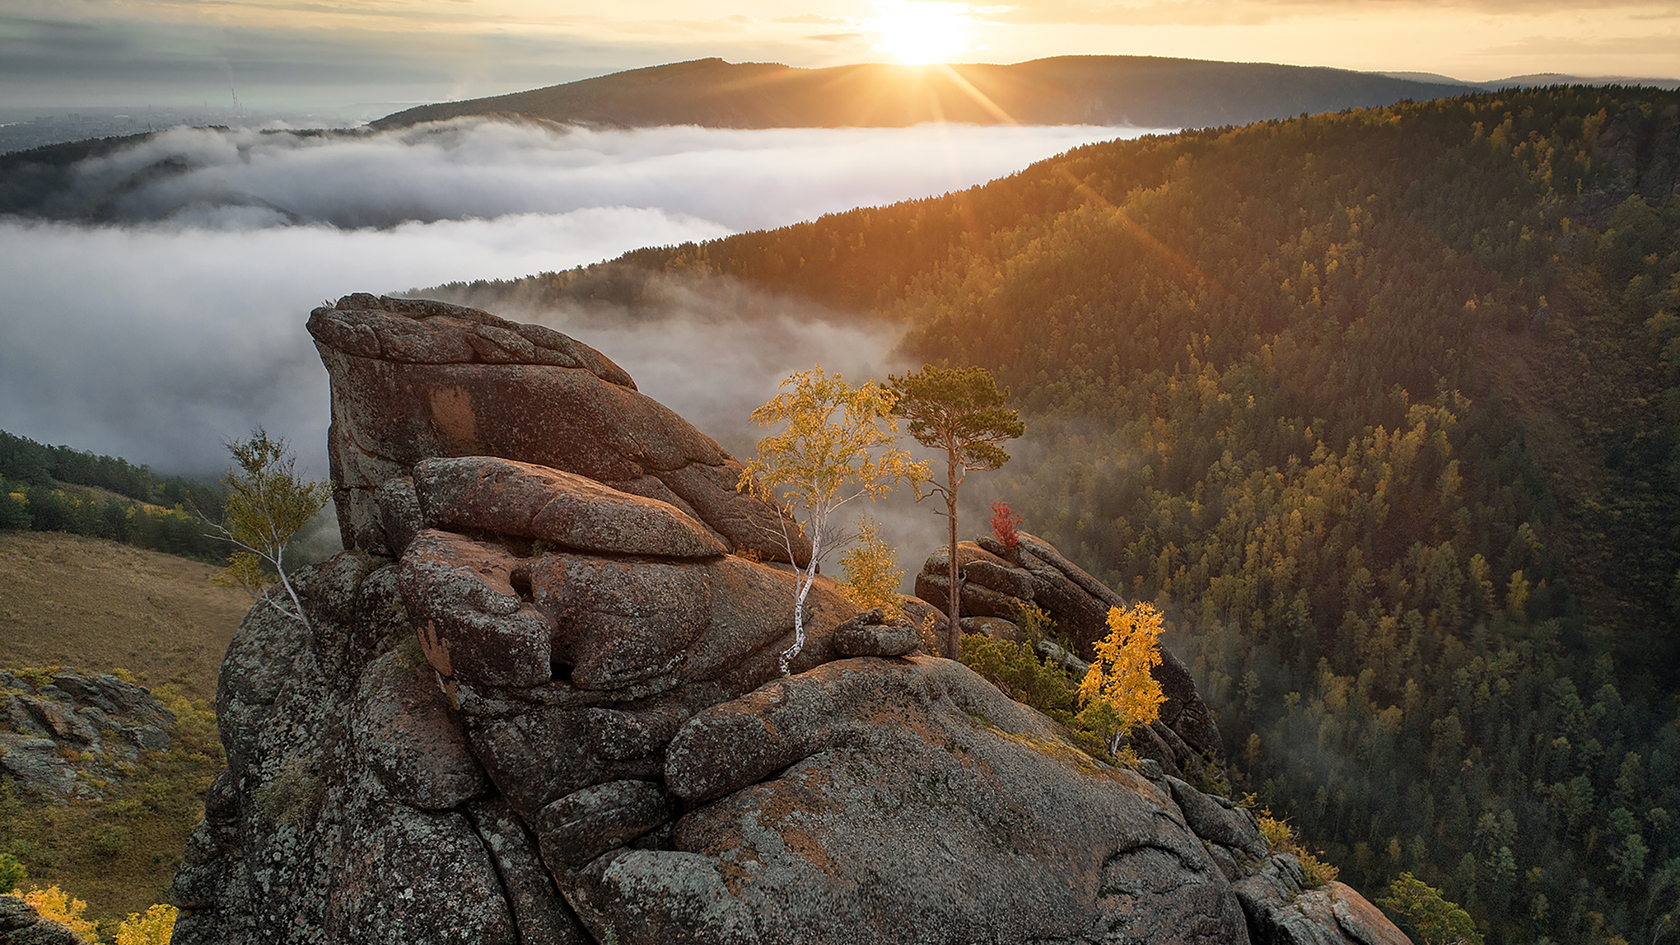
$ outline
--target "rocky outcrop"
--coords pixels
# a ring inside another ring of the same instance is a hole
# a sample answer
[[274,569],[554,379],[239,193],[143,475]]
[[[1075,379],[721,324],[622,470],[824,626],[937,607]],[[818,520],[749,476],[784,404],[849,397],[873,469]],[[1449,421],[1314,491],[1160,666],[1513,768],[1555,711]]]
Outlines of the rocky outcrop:
[[176,720],[146,689],[109,674],[84,674],[66,671],[32,672],[0,670],[0,778],[28,792],[57,800],[102,798],[102,786],[119,778],[121,770],[134,764],[142,752],[168,750],[171,740],[169,729]]
[[[657,500],[682,510],[727,547],[769,560],[789,560],[782,538],[784,521],[773,507],[736,491],[742,467],[713,441],[664,406],[638,392],[630,376],[598,351],[542,326],[512,323],[475,309],[445,303],[355,294],[313,312],[307,324],[331,378],[332,410],[329,449],[334,495],[345,545],[383,554],[399,554],[415,507],[403,482],[418,461],[432,457],[495,456],[586,477],[630,496]],[[793,557],[804,560],[810,547],[794,534]]]
[[[808,643],[784,678],[776,657],[792,638],[792,571],[754,558],[698,502],[671,502],[520,455],[414,456],[364,490],[379,526],[346,530],[354,547],[298,576],[309,626],[259,606],[239,629],[224,665],[217,705],[228,756],[175,882],[176,943],[541,943],[1040,943],[1268,941],[1236,887],[1271,862],[1253,817],[1146,764],[1144,773],[1110,767],[1074,749],[1056,726],[957,663],[921,655],[915,627],[856,612],[821,578],[806,603]],[[483,321],[434,314],[417,323],[454,335]]]
[[1233,885],[1248,918],[1255,945],[1342,945],[1349,942],[1371,945],[1406,940],[1382,912],[1351,888],[1334,880],[1316,889],[1303,888],[1301,866],[1291,853],[1277,852],[1262,863],[1260,868]]
[[[1041,656],[1063,662],[1072,673],[1083,674],[1094,643],[1108,634],[1106,621],[1110,608],[1128,606],[1117,593],[1064,557],[1053,545],[1028,533],[1018,532],[1018,544],[1012,547],[989,536],[957,545],[961,591],[960,619],[965,633],[978,633],[1014,642],[1029,642],[1027,632],[1017,623],[1030,605],[1043,611],[1080,652],[1068,655],[1050,640],[1037,641]],[[1211,712],[1200,696],[1186,666],[1163,645],[1160,664],[1152,671],[1167,700],[1160,706],[1160,719],[1129,737],[1133,748],[1177,776],[1199,777],[1206,765],[1222,766],[1220,737]],[[940,608],[949,607],[949,551],[942,547],[931,554],[914,581],[917,596]]]

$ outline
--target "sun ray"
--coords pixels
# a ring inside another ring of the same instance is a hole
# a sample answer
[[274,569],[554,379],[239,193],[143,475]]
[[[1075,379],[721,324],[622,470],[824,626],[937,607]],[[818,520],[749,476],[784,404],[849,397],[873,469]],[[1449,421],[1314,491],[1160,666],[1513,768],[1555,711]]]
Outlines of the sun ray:
[[950,80],[962,91],[970,97],[985,110],[1003,123],[1017,127],[1019,123],[991,98],[981,91],[949,65],[940,64],[940,67]]

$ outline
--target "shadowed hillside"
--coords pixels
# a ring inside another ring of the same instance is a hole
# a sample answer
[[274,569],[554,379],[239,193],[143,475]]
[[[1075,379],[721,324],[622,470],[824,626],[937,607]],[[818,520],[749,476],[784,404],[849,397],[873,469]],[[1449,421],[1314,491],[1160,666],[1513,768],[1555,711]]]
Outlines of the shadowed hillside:
[[1009,65],[904,66],[872,64],[806,70],[772,63],[729,63],[716,58],[639,69],[516,94],[412,108],[370,123],[382,129],[465,116],[498,115],[624,127],[689,124],[733,128],[808,127],[901,127],[926,122],[1129,125],[1139,127],[1196,127],[1246,123],[1264,119],[1460,94],[1470,88],[1328,68],[1123,56],[1073,56]]

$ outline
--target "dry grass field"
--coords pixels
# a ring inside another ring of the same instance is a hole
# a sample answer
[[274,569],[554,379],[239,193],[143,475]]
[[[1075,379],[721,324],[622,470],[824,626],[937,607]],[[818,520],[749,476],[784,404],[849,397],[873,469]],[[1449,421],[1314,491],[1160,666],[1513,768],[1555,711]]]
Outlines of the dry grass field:
[[58,533],[0,532],[0,666],[63,666],[90,672],[130,671],[142,685],[154,688],[173,681],[191,698],[213,700],[219,666],[234,631],[252,602],[242,591],[211,585],[212,565],[103,540]]

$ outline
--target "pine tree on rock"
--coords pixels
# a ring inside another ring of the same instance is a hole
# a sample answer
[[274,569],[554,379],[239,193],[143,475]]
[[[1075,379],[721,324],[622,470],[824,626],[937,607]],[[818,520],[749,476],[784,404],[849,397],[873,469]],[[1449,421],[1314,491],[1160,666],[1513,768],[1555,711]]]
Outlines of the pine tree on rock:
[[998,443],[1021,436],[1025,429],[1017,411],[1003,407],[1009,390],[999,391],[990,372],[983,367],[945,368],[926,365],[920,371],[901,377],[889,377],[895,400],[892,413],[908,420],[908,433],[924,446],[944,451],[948,463],[944,485],[933,484],[932,491],[945,496],[949,557],[948,624],[942,647],[946,658],[958,659],[958,651],[961,583],[957,551],[958,518],[957,505],[959,489],[969,472],[998,469],[1011,457]]

